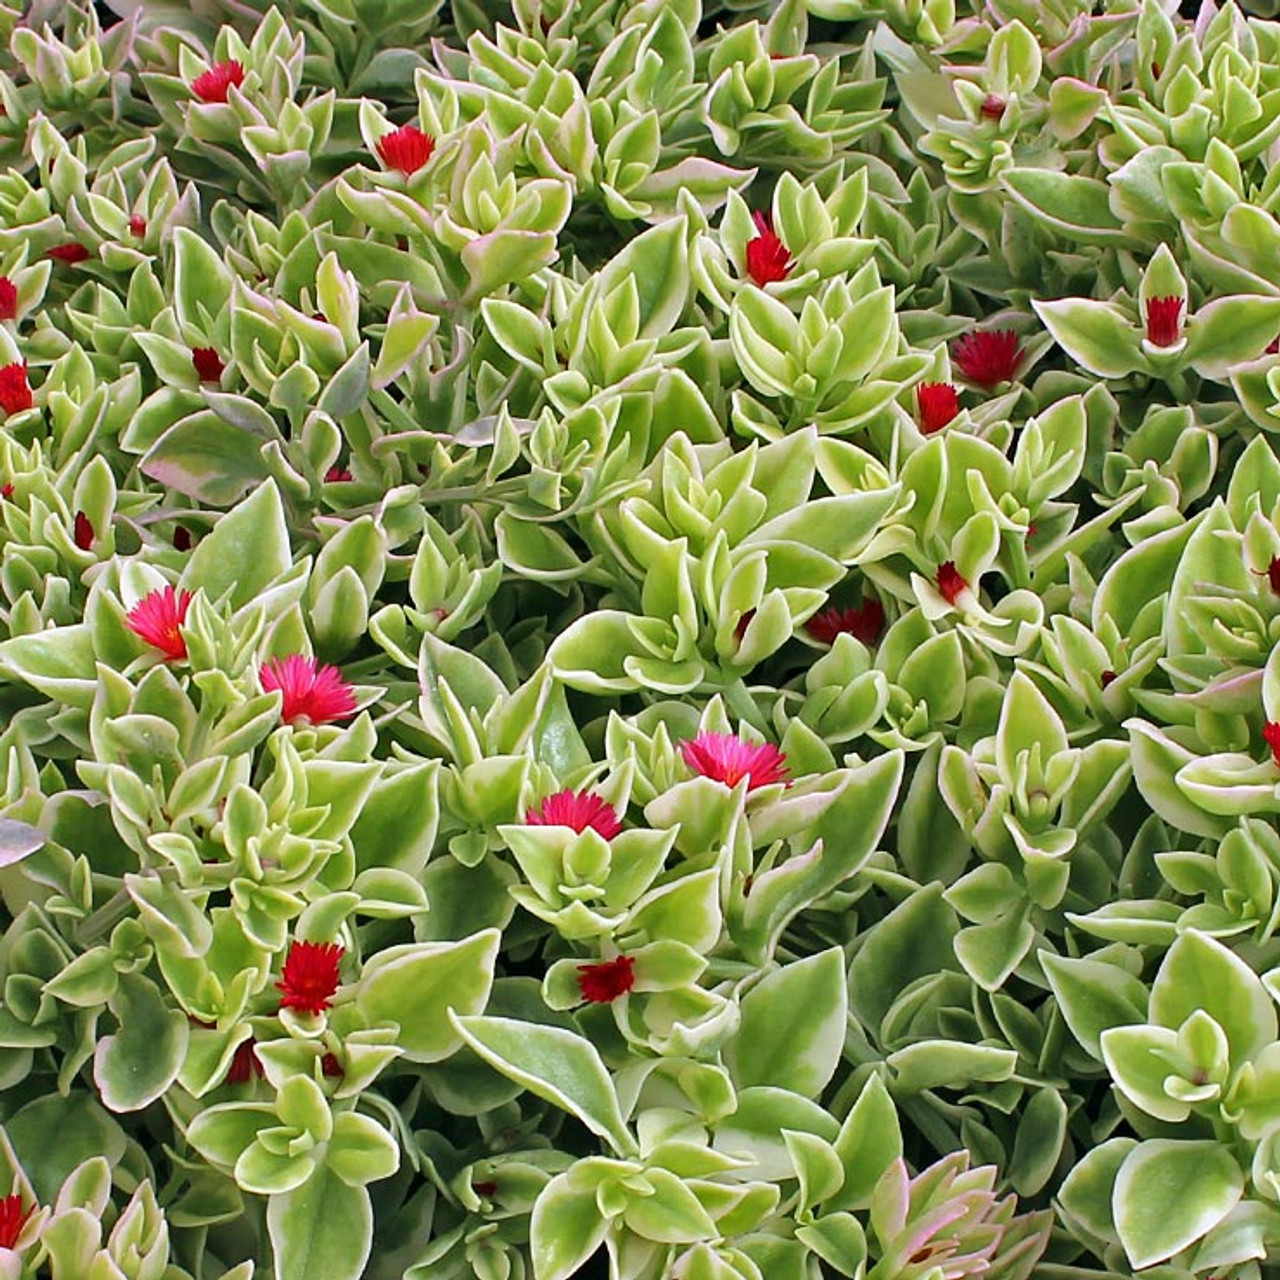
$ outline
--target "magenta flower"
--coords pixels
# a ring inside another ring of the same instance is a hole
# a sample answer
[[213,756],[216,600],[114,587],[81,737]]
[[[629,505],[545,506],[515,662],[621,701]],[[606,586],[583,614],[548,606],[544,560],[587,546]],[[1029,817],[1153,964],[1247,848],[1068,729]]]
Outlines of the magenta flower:
[[784,280],[789,274],[791,263],[788,250],[774,230],[769,215],[758,211],[752,216],[758,232],[746,245],[746,258],[748,273],[753,282],[761,288],[768,283]]
[[1166,348],[1175,345],[1181,338],[1181,315],[1184,304],[1183,298],[1171,297],[1151,298],[1147,304],[1146,329],[1146,338],[1154,347]]
[[933,434],[950,423],[959,413],[958,393],[955,387],[948,383],[925,383],[917,387],[918,418],[921,431],[926,435]]
[[397,171],[406,176],[410,176],[426,165],[434,151],[435,139],[410,123],[383,135],[377,142],[376,148],[378,156],[388,168]]
[[806,625],[806,630],[815,640],[832,645],[840,633],[849,633],[865,645],[870,646],[878,640],[885,623],[885,611],[880,601],[873,596],[867,596],[861,605],[842,608],[831,607],[813,616]]
[[591,1003],[609,1003],[634,988],[634,957],[621,955],[612,960],[578,966],[578,985],[584,1000]]
[[177,593],[172,585],[149,592],[126,616],[127,626],[147,643],[160,650],[168,662],[187,658],[187,645],[179,629],[185,621],[190,603],[193,597],[191,592],[184,590]]
[[356,699],[352,686],[343,680],[339,668],[329,665],[318,665],[314,659],[297,653],[281,659],[274,659],[263,664],[259,675],[264,692],[280,691],[282,695],[281,717],[286,724],[295,725],[301,722],[318,725],[346,718],[355,713]]
[[525,824],[567,826],[580,833],[590,828],[609,841],[622,830],[622,825],[612,807],[597,793],[590,791],[575,792],[565,789],[547,797],[538,807],[529,809],[525,817]]
[[33,406],[33,394],[28,379],[26,362],[17,362],[0,367],[0,408],[6,416],[25,411]]
[[194,80],[191,87],[193,94],[203,103],[226,103],[229,89],[234,85],[237,89],[242,85],[245,78],[244,68],[239,61],[231,60],[214,64]]
[[328,1008],[339,984],[339,965],[345,950],[337,944],[296,941],[291,944],[282,971],[281,981],[275,984],[282,993],[279,1007],[296,1009],[315,1015]]
[[691,740],[680,743],[683,760],[695,773],[718,781],[731,788],[744,778],[748,779],[747,791],[786,780],[787,766],[785,755],[774,745],[769,743],[758,744],[747,742],[735,735],[704,731]]
[[974,331],[956,340],[952,353],[954,362],[966,379],[987,390],[992,390],[1002,383],[1012,381],[1025,357],[1019,345],[1018,336],[1013,330],[995,330],[991,331]]

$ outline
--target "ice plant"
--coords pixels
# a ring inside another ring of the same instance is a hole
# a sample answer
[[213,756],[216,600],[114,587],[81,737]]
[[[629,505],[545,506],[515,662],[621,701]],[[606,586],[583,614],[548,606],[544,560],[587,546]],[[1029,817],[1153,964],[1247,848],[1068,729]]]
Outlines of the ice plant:
[[939,566],[936,578],[936,585],[939,592],[950,604],[955,605],[960,594],[969,588],[970,583],[961,575],[953,561],[947,561]]
[[85,261],[92,256],[90,250],[82,244],[76,241],[70,241],[52,247],[46,251],[46,257],[65,264],[75,264]]
[[772,282],[782,281],[788,276],[791,264],[789,251],[773,229],[771,220],[768,214],[758,211],[752,216],[758,233],[746,244],[746,260],[748,273],[752,281],[760,287]]
[[878,640],[885,623],[885,612],[882,604],[873,596],[867,596],[860,606],[831,607],[813,616],[806,625],[806,629],[813,638],[823,643],[834,644],[839,634],[848,633],[865,645],[870,646]]
[[950,423],[959,413],[958,393],[955,387],[948,383],[924,383],[917,387],[917,401],[919,425],[923,434],[928,435],[938,431]]
[[635,984],[634,972],[635,960],[632,956],[619,955],[616,959],[578,966],[577,982],[583,999],[590,1003],[609,1003],[631,990]]
[[177,591],[171,585],[149,592],[125,617],[130,629],[147,643],[160,650],[169,662],[187,657],[187,646],[179,628],[185,621],[193,593],[185,590]]
[[193,366],[201,383],[216,383],[220,382],[225,366],[216,349],[209,347],[198,347],[192,349],[191,357]]
[[238,60],[229,60],[212,65],[192,82],[191,88],[194,96],[204,103],[226,103],[229,90],[233,85],[238,88],[244,83],[245,73],[243,65]]
[[580,833],[590,828],[609,841],[622,830],[622,825],[612,807],[599,795],[592,791],[575,792],[567,788],[549,796],[538,807],[528,809],[525,818],[526,824],[567,826]]
[[140,215],[135,214],[129,218],[128,227],[130,234],[137,238],[141,238],[145,236],[148,224],[146,219]]
[[15,319],[17,314],[17,291],[14,283],[8,276],[0,276],[0,321]]
[[1175,345],[1181,339],[1181,318],[1184,302],[1182,298],[1170,296],[1150,299],[1147,304],[1146,325],[1146,340],[1154,346],[1164,348]]
[[735,735],[703,730],[693,739],[680,743],[683,760],[695,773],[712,779],[732,788],[744,778],[748,780],[747,791],[785,780],[787,765],[785,755],[772,743],[752,744]]
[[967,380],[990,391],[1002,383],[1012,381],[1026,355],[1020,348],[1016,331],[1006,330],[973,331],[956,340],[952,353],[954,362]]
[[351,481],[353,477],[350,471],[338,465],[334,465],[327,470],[323,480],[327,483],[339,483]]
[[980,106],[980,111],[983,117],[993,120],[998,120],[1002,117],[1007,106],[1006,100],[995,94],[988,94]]
[[407,124],[384,135],[378,140],[376,146],[377,154],[387,167],[409,177],[425,166],[434,152],[435,139],[414,125]]
[[339,983],[339,964],[345,950],[339,944],[296,941],[291,944],[282,969],[281,980],[275,984],[281,994],[280,1007],[294,1009],[315,1015],[330,1007],[331,1001]]
[[22,1231],[35,1209],[34,1203],[24,1211],[22,1207],[22,1198],[20,1194],[13,1194],[0,1198],[0,1248],[11,1250],[15,1248]]
[[0,409],[7,415],[20,413],[33,407],[33,395],[28,379],[26,362],[17,362],[0,367]]
[[274,659],[262,664],[260,679],[264,692],[280,691],[282,695],[281,716],[285,724],[296,725],[302,723],[318,725],[346,718],[355,713],[356,699],[352,686],[343,680],[339,669],[331,665],[319,665],[314,658],[299,654],[292,654],[282,659]]
[[1275,763],[1280,767],[1280,722],[1268,721],[1264,726],[1262,733],[1264,740],[1271,749]]
[[80,549],[86,551],[90,550],[95,539],[95,532],[92,524],[87,515],[82,511],[77,511],[74,517],[73,534],[75,545]]

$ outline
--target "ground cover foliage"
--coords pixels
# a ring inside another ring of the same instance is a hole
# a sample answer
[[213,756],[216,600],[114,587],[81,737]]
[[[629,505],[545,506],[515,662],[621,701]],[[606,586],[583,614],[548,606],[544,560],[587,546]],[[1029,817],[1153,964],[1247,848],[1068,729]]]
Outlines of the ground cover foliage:
[[1280,365],[1280,29],[1264,6],[945,0],[513,0],[302,0],[260,11],[248,0],[87,8],[44,0],[0,15],[0,1023],[0,1278],[126,1280],[660,1280],[1265,1278],[1280,1260]]

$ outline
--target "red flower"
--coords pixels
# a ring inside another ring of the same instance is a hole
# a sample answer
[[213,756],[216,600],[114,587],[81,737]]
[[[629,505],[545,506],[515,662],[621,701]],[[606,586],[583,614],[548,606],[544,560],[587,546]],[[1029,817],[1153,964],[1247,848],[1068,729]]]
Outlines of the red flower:
[[621,955],[612,960],[593,964],[579,965],[577,981],[584,1000],[591,1003],[609,1003],[632,989],[634,985],[634,972],[635,961],[633,957]]
[[190,550],[193,540],[191,532],[184,526],[179,525],[175,527],[173,534],[173,544],[176,549],[184,552]]
[[193,94],[203,103],[226,103],[229,89],[233,84],[237,89],[243,84],[245,72],[241,62],[234,60],[230,60],[213,65],[194,80],[191,87]]
[[350,482],[353,478],[352,473],[348,470],[338,465],[334,465],[328,469],[324,477],[325,483],[333,483]]
[[187,657],[186,643],[179,629],[185,621],[193,593],[185,590],[178,592],[170,585],[150,592],[126,616],[127,626],[147,643],[162,651],[169,662]]
[[345,950],[337,944],[296,941],[291,945],[283,966],[281,981],[274,985],[282,992],[280,1007],[297,1009],[315,1015],[328,1008],[339,983],[339,964]]
[[314,659],[297,653],[282,659],[268,661],[261,669],[260,676],[263,692],[281,691],[282,695],[281,717],[286,724],[295,725],[301,722],[318,725],[349,717],[356,711],[356,699],[352,686],[344,681],[338,668],[331,665],[318,665]]
[[16,319],[17,311],[17,291],[14,283],[8,276],[0,276],[0,321]]
[[970,585],[960,573],[953,561],[948,561],[939,566],[936,581],[937,589],[950,604],[954,605],[962,592],[968,589]]
[[74,541],[77,548],[87,551],[91,549],[96,535],[92,524],[87,515],[82,511],[76,511],[74,519]]
[[703,731],[692,740],[680,743],[683,760],[693,772],[733,787],[744,778],[748,779],[748,791],[784,780],[787,770],[786,756],[774,745],[769,743],[757,744],[747,742],[734,735]]
[[953,346],[953,359],[965,378],[990,391],[1003,382],[1012,381],[1025,357],[1018,343],[1018,335],[1012,330],[973,331],[959,338]]
[[1099,681],[1101,688],[1105,689],[1116,680],[1117,674],[1114,670],[1108,669],[1100,673]]
[[216,349],[209,347],[199,347],[192,349],[192,363],[199,379],[203,383],[216,383],[220,382],[225,366]]
[[251,1037],[237,1045],[225,1082],[229,1084],[245,1084],[255,1075],[263,1077],[264,1071],[257,1054],[255,1040]]
[[752,216],[758,232],[746,245],[746,258],[748,274],[755,284],[762,287],[768,283],[784,280],[789,274],[791,263],[788,250],[774,230],[768,214],[758,211]]
[[129,218],[128,229],[134,237],[141,238],[145,236],[147,229],[147,220],[140,215],[134,215]]
[[8,500],[12,498],[15,490],[13,482],[9,482],[0,487],[0,499]]
[[949,424],[959,413],[958,393],[955,387],[948,383],[925,383],[917,387],[917,401],[920,430],[928,436]]
[[32,1204],[24,1213],[22,1209],[22,1199],[19,1193],[0,1198],[0,1248],[13,1250],[21,1233],[36,1206]]
[[324,1076],[331,1078],[341,1078],[346,1074],[335,1053],[329,1052],[323,1055],[321,1061],[322,1072]]
[[580,833],[590,828],[609,841],[623,829],[615,812],[602,797],[592,791],[574,792],[566,788],[546,798],[539,807],[528,809],[525,818],[525,824],[567,826]]
[[1181,337],[1181,315],[1184,305],[1183,298],[1171,297],[1151,298],[1147,303],[1146,338],[1154,346],[1164,348],[1175,345]]
[[28,379],[26,362],[17,362],[0,367],[0,407],[7,416],[28,410],[33,407],[33,395]]
[[867,596],[859,607],[831,607],[812,617],[806,625],[806,629],[813,638],[825,644],[833,644],[840,633],[849,633],[862,643],[869,646],[877,642],[885,622],[885,611],[880,601],[873,596]]
[[981,115],[989,119],[998,120],[1002,117],[1007,105],[1006,100],[996,94],[989,94],[983,101],[980,107]]
[[377,154],[387,167],[409,177],[426,165],[434,151],[435,139],[409,123],[384,135],[376,143]]
[[89,259],[92,255],[88,248],[76,241],[71,241],[53,247],[47,250],[45,255],[50,259],[67,264],[76,264]]
[[1264,354],[1280,354],[1280,336],[1272,340],[1265,350]]
[[1274,722],[1267,722],[1263,729],[1263,738],[1272,751],[1275,762],[1280,767],[1280,723]]

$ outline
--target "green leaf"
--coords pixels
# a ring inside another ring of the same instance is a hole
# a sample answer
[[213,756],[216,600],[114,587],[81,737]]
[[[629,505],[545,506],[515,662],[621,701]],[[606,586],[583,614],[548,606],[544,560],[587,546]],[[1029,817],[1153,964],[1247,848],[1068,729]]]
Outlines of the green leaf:
[[1069,1029],[1082,1046],[1098,1061],[1102,1060],[1100,1038],[1102,1033],[1114,1027],[1141,1023],[1146,1020],[1148,993],[1145,985],[1131,973],[1117,965],[1091,959],[1056,956],[1041,951],[1039,958],[1050,986]]
[[373,1215],[368,1192],[364,1187],[351,1187],[322,1165],[298,1189],[269,1197],[267,1208],[267,1226],[274,1254],[278,1280],[361,1280],[372,1247]]
[[565,1280],[580,1273],[580,1269],[602,1244],[609,1224],[597,1207],[595,1186],[575,1187],[573,1174],[561,1174],[548,1183],[535,1202],[529,1228],[529,1237],[535,1280]]
[[139,1111],[160,1097],[175,1080],[185,1058],[189,1029],[187,1017],[181,1010],[167,1008],[155,983],[136,974],[125,974],[108,1005],[121,1023],[118,1031],[99,1040],[94,1056],[94,1080],[106,1105],[115,1112]]
[[740,1001],[741,1027],[726,1054],[726,1063],[738,1087],[769,1085],[784,1086],[808,1096],[819,1096],[839,1064],[844,1042],[847,1002],[844,954],[837,946],[771,972]]
[[1123,226],[1111,211],[1109,189],[1105,183],[1096,179],[1039,168],[1014,169],[1006,170],[1001,177],[1015,200],[1045,225],[1056,231],[1066,233],[1069,239],[1082,244],[1105,245],[1126,240]]
[[180,581],[180,586],[189,590],[202,588],[212,601],[228,593],[233,607],[238,608],[254,600],[288,571],[291,564],[290,542],[281,498],[273,481],[267,480],[260,488],[219,520],[193,551]]
[[633,1154],[638,1150],[623,1120],[613,1083],[595,1047],[581,1035],[567,1030],[496,1017],[461,1017],[451,1014],[449,1018],[467,1044],[489,1064],[536,1095],[576,1115],[591,1131],[606,1139],[620,1155]]
[[875,1073],[869,1076],[841,1128],[833,1146],[844,1167],[844,1182],[839,1192],[823,1206],[828,1212],[866,1209],[870,1204],[873,1191],[881,1176],[903,1153],[902,1133],[896,1109],[881,1076]]
[[1196,1241],[1221,1221],[1242,1197],[1245,1176],[1229,1150],[1218,1142],[1155,1139],[1143,1142],[1129,1152],[1119,1170],[1113,1194],[1113,1213],[1119,1237],[1132,1266],[1141,1269],[1168,1259]]

